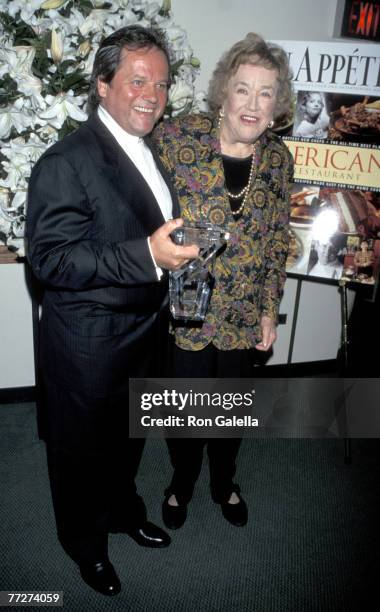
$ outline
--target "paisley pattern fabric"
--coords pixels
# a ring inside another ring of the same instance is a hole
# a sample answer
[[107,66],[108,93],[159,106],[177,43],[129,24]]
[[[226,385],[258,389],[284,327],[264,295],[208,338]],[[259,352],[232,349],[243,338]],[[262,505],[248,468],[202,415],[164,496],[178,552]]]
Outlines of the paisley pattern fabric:
[[285,266],[288,247],[288,227],[290,203],[290,185],[293,175],[293,161],[288,150],[279,137],[269,131],[262,135],[256,148],[256,172],[242,216],[236,222],[232,214],[226,189],[217,128],[213,117],[206,115],[191,115],[186,117],[163,122],[156,128],[153,137],[164,165],[170,173],[178,193],[182,219],[189,222],[210,222],[223,228],[231,234],[226,250],[217,258],[214,267],[215,283],[208,312],[204,324],[173,324],[177,345],[186,350],[200,350],[212,342],[219,350],[247,349],[252,347],[261,340],[260,318],[265,314],[277,322],[279,305],[286,277]]

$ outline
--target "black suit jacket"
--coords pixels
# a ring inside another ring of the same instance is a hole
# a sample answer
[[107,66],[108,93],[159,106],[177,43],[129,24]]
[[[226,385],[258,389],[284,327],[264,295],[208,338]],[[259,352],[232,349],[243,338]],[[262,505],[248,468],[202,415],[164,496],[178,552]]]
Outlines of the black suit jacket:
[[[42,366],[47,377],[71,389],[102,396],[125,388],[129,375],[145,375],[137,367],[142,352],[147,350],[150,331],[167,299],[167,274],[158,282],[146,238],[165,222],[152,192],[142,176],[95,113],[78,130],[47,150],[34,167],[30,178],[26,230],[28,259],[36,276],[45,286],[41,327]],[[173,198],[173,217],[178,216],[178,202],[166,173],[148,138],[145,139],[167,184]]]

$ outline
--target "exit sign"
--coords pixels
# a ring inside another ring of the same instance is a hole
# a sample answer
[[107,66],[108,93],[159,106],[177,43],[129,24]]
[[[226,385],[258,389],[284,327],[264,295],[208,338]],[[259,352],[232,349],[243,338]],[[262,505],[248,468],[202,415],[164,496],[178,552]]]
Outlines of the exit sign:
[[358,38],[373,41],[380,41],[380,0],[359,1],[355,0],[345,0],[343,18],[342,23],[341,36],[353,38]]

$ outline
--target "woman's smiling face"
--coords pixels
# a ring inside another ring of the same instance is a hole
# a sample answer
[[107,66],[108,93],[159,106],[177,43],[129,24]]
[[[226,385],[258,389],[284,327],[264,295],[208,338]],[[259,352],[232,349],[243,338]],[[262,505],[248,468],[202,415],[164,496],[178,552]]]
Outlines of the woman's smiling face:
[[228,81],[226,95],[223,105],[224,116],[221,126],[221,138],[231,145],[241,143],[247,144],[255,142],[267,128],[273,116],[278,88],[277,71],[250,64],[241,64],[236,72]]

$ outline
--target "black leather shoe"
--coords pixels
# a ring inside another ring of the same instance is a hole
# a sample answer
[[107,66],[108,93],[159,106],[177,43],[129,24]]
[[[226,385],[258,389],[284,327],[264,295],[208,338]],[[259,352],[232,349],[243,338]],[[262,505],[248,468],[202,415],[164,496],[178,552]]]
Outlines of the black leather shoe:
[[173,530],[180,528],[184,523],[187,517],[187,505],[182,505],[174,506],[167,503],[170,496],[166,497],[162,505],[162,515],[163,521],[166,527]]
[[171,539],[167,533],[159,527],[147,521],[139,527],[125,527],[122,531],[134,539],[140,546],[156,548],[161,548],[169,546]]
[[96,591],[104,595],[110,596],[117,595],[121,590],[121,584],[113,566],[109,561],[90,564],[82,564],[79,566],[82,579],[92,588]]
[[241,496],[237,494],[239,498],[239,502],[235,504],[225,502],[221,504],[221,507],[223,515],[232,525],[239,527],[246,525],[248,518],[248,509],[246,503]]

